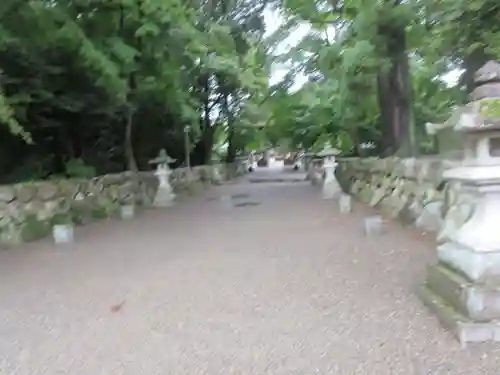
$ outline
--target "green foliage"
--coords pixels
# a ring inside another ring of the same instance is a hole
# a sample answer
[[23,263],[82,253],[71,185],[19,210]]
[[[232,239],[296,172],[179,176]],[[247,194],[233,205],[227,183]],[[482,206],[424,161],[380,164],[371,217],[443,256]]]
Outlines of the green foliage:
[[[495,0],[430,0],[390,1],[348,0],[327,4],[310,0],[291,0],[282,2],[286,23],[270,37],[270,51],[275,53],[277,44],[284,39],[292,28],[301,22],[307,22],[312,28],[296,46],[274,57],[272,61],[292,67],[292,71],[274,88],[268,103],[271,113],[266,129],[267,137],[273,143],[282,138],[290,140],[294,147],[309,149],[317,146],[327,139],[346,152],[356,152],[359,145],[365,142],[375,142],[378,146],[392,133],[395,142],[403,142],[398,137],[406,136],[411,147],[428,148],[430,141],[424,130],[424,124],[429,121],[445,121],[450,114],[452,107],[459,103],[463,94],[460,86],[449,88],[440,77],[446,72],[461,66],[466,69],[465,80],[471,80],[472,73],[490,58],[500,57],[500,28],[497,21],[500,11],[500,6]],[[294,72],[304,72],[310,81],[294,92],[289,91]],[[397,107],[408,114],[402,120],[391,117]]]
[[[118,171],[131,166],[130,161],[134,159],[140,168],[149,168],[147,161],[163,147],[181,164],[185,154],[183,138],[185,125],[189,125],[194,163],[208,163],[217,127],[226,129],[241,114],[245,114],[240,122],[245,125],[253,121],[258,112],[249,97],[258,98],[267,88],[268,74],[266,53],[259,44],[264,32],[262,22],[263,3],[257,0],[210,2],[187,2],[183,0],[102,0],[86,1],[36,0],[27,2],[6,0],[0,7],[1,26],[0,35],[0,148],[7,157],[0,162],[0,175],[4,181],[19,175],[17,164],[22,164],[25,171],[37,170],[36,178],[68,174],[72,176],[87,177],[102,173]],[[223,108],[224,97],[232,104]]]
[[92,178],[96,176],[96,172],[94,167],[86,165],[82,159],[78,158],[79,159],[72,159],[66,162],[66,174],[68,177],[83,178]]
[[[347,0],[329,3],[313,0],[290,0],[272,3],[286,19],[279,29],[264,38],[263,13],[267,3],[261,0],[221,1],[150,0],[78,1],[44,0],[22,1],[6,0],[0,7],[0,176],[2,181],[65,175],[84,177],[131,168],[149,168],[148,161],[163,147],[181,164],[185,162],[184,129],[189,126],[189,143],[192,164],[208,163],[214,146],[226,149],[228,161],[245,149],[280,145],[308,149],[318,147],[327,141],[347,152],[356,153],[361,143],[373,142],[382,150],[389,142],[413,152],[415,139],[423,149],[430,143],[423,130],[425,122],[446,120],[452,106],[464,97],[461,85],[450,89],[438,78],[448,70],[462,66],[466,71],[463,82],[470,89],[472,73],[489,59],[500,57],[500,6],[496,0],[417,0],[399,1]],[[278,54],[278,46],[303,23],[310,24],[310,31],[293,47]],[[274,64],[290,69],[282,81],[270,87],[268,82]],[[300,73],[310,78],[302,87],[292,90],[294,78]]]

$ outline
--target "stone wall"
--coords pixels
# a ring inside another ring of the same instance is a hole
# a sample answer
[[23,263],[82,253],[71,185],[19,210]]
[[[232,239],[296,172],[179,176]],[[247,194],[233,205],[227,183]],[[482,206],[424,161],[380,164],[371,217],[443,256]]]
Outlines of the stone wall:
[[[39,181],[0,186],[0,245],[14,245],[44,237],[50,233],[54,224],[72,222],[77,225],[81,225],[97,220],[118,216],[122,205],[134,204],[140,207],[146,207],[151,205],[155,195],[158,183],[153,171],[139,173],[136,180],[131,172],[99,176],[89,180],[85,179],[70,179]],[[193,167],[193,179],[188,183],[186,169],[180,168],[172,171],[170,178],[172,186],[177,193],[190,192],[200,187],[214,183],[213,166]],[[233,177],[244,172],[240,166],[231,166],[217,165],[220,175]]]
[[445,160],[437,158],[404,159],[396,158],[340,158],[337,170],[337,177],[344,191],[370,206],[379,208],[384,214],[392,218],[397,218],[408,224],[414,224],[427,231],[435,231],[439,241],[443,241],[469,218],[474,208],[473,197],[464,191],[458,183],[451,183],[443,180],[443,172],[451,167],[457,165],[457,161]]

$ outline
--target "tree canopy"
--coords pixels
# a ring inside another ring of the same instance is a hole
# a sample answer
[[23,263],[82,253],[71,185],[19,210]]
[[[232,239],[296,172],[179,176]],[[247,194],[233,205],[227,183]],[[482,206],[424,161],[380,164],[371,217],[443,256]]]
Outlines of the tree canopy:
[[[483,0],[466,1],[462,0],[336,0],[328,2],[309,0],[289,0],[282,3],[282,15],[286,21],[275,35],[285,35],[299,24],[306,22],[310,25],[310,31],[297,45],[285,53],[274,57],[292,68],[273,96],[274,107],[270,130],[271,138],[287,137],[295,147],[312,148],[328,139],[346,152],[358,153],[360,145],[370,143],[376,146],[374,151],[381,155],[396,154],[406,156],[432,151],[432,147],[423,129],[426,121],[441,121],[447,118],[454,105],[462,104],[468,92],[472,90],[472,74],[489,60],[498,58],[500,53],[499,25],[493,21],[500,13],[500,6],[497,1]],[[286,89],[298,71],[307,76],[309,81],[298,90],[290,94]],[[443,80],[443,75],[451,71],[461,69],[465,71],[457,85],[452,87]]]
[[[185,163],[184,136],[188,132],[192,164],[209,163],[215,156],[230,161],[249,148],[285,144],[291,148],[313,149],[328,140],[348,153],[358,154],[361,145],[371,143],[378,154],[406,156],[431,151],[432,145],[424,134],[424,122],[445,120],[454,105],[461,104],[472,87],[472,74],[488,60],[498,58],[500,53],[500,6],[496,0],[310,0],[194,0],[3,0],[0,5],[0,183],[57,176],[91,175],[130,169],[143,169],[160,148],[166,148],[179,165]],[[309,32],[287,51],[278,53],[278,47],[298,26],[309,24]],[[280,13],[283,22],[274,33],[267,32],[263,14],[272,11]],[[457,86],[449,87],[442,78],[445,73],[457,69],[465,70]],[[283,80],[273,85],[268,84],[273,68],[289,69]],[[292,84],[299,74],[307,77],[307,82],[296,90]]]

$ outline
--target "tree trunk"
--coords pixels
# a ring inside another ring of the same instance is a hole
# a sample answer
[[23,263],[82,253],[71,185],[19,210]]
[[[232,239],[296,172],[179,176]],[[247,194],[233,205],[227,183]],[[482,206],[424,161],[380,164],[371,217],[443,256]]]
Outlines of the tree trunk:
[[391,24],[379,26],[379,33],[386,41],[387,54],[390,61],[390,67],[387,72],[380,70],[377,79],[378,100],[381,114],[382,130],[382,152],[385,156],[397,153],[401,157],[414,156],[417,152],[412,114],[411,89],[411,85],[408,56],[406,52],[406,32],[403,26]]
[[124,147],[127,164],[127,169],[134,172],[138,171],[136,160],[134,155],[132,138],[133,130],[133,122],[134,112],[133,108],[129,108],[127,111],[125,129],[125,142]]
[[380,152],[381,156],[388,156],[394,154],[396,150],[396,139],[394,138],[394,134],[392,121],[391,110],[394,106],[392,102],[393,98],[390,92],[389,76],[387,72],[385,72],[380,69],[377,76],[377,88],[378,102],[380,113],[381,138],[380,139]]
[[226,161],[227,164],[235,162],[237,151],[235,135],[235,130],[233,124],[229,124],[228,135],[227,139],[228,147]]

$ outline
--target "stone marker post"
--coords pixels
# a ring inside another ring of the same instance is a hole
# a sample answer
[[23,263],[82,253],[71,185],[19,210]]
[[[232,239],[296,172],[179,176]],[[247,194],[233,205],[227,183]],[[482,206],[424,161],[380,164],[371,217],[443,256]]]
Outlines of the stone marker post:
[[500,155],[500,63],[489,62],[475,74],[476,88],[471,95],[472,102],[466,105],[454,129],[463,135],[465,142],[465,155],[461,165],[446,171],[444,175],[444,179],[461,182],[463,190],[473,193],[476,198],[475,209],[467,222],[455,231],[446,242],[437,248],[438,263],[429,267],[426,283],[420,288],[420,295],[424,301],[438,316],[445,326],[453,330],[463,345],[468,342],[500,341]]
[[153,206],[158,207],[167,207],[172,205],[175,199],[175,195],[172,188],[169,179],[171,172],[168,164],[176,160],[171,158],[166,153],[165,149],[161,149],[159,154],[156,158],[150,161],[151,164],[157,164],[157,169],[155,173],[159,181],[159,185],[153,202]]

